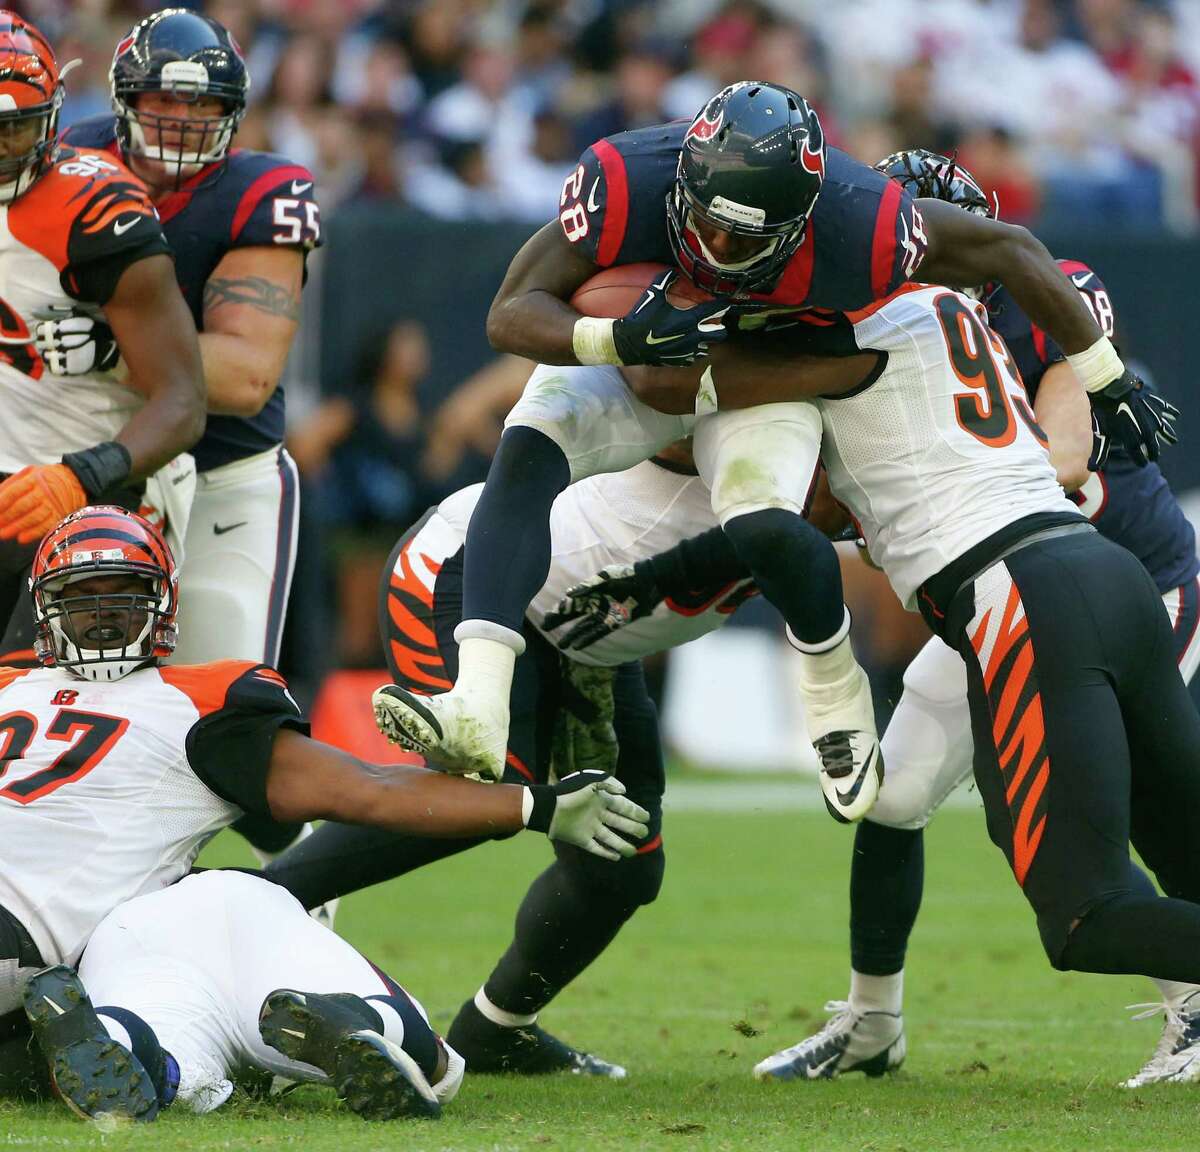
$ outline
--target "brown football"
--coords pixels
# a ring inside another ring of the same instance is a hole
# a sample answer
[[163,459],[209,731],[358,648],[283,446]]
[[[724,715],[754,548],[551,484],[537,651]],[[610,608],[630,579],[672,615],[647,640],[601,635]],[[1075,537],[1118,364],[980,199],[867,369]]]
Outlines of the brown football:
[[[608,268],[598,273],[582,284],[572,297],[570,303],[581,315],[600,318],[618,318],[627,315],[637,303],[646,287],[669,269],[666,265],[644,262]],[[679,273],[668,291],[668,302],[682,310],[714,298],[695,286],[684,274]]]

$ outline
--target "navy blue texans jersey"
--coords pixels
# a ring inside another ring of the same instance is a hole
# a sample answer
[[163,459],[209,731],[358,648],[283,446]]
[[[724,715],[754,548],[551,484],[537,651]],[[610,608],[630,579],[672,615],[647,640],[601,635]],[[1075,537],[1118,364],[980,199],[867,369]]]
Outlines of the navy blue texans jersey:
[[[1113,447],[1104,471],[1090,474],[1087,482],[1071,497],[1102,533],[1138,557],[1164,593],[1192,581],[1200,571],[1194,532],[1156,463],[1139,468],[1119,445]],[[1056,343],[1024,314],[1003,285],[989,294],[986,301],[990,326],[1003,336],[1033,400],[1046,369],[1066,357]],[[1077,287],[1105,335],[1113,337],[1114,313],[1107,291],[1097,274],[1082,262],[1059,259],[1059,265]]]
[[[254,246],[295,248],[305,253],[321,244],[319,209],[313,193],[314,179],[307,169],[276,155],[234,148],[223,161],[208,165],[156,203],[162,227],[175,258],[177,280],[199,331],[203,331],[203,300],[205,285],[221,260],[231,249]],[[210,415],[202,439],[191,450],[200,472],[267,450],[281,443],[284,434],[285,399],[282,387],[277,387],[261,411],[253,417]],[[98,116],[77,123],[64,133],[63,139],[79,149],[102,150],[119,157],[113,116]]]
[[[922,220],[911,195],[896,182],[835,148],[828,148],[825,178],[802,243],[769,293],[752,293],[742,298],[762,308],[813,308],[852,312],[891,294],[915,273],[927,249]],[[688,121],[680,121],[619,134],[596,142],[584,152],[577,167],[565,181],[560,201],[559,222],[567,239],[598,267],[646,262],[675,265],[667,224],[667,198],[672,190]]]

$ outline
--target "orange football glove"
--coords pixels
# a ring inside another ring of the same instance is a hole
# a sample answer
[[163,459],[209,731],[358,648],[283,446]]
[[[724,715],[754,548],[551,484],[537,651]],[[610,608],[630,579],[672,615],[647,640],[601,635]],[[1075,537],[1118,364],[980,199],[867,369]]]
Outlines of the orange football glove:
[[23,546],[38,541],[64,518],[88,503],[88,497],[74,471],[64,464],[26,466],[0,484],[0,539],[9,540],[14,538]]

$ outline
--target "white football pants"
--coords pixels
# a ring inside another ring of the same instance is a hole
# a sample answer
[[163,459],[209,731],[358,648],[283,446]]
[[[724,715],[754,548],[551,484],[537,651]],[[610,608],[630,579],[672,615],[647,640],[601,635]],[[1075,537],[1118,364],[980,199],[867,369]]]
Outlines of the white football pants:
[[[251,1067],[298,1081],[325,1082],[327,1078],[316,1068],[289,1059],[261,1041],[257,1024],[265,996],[280,987],[319,993],[346,992],[364,997],[394,994],[394,987],[345,940],[316,922],[286,890],[263,879],[240,872],[214,870],[187,876],[174,886],[130,900],[110,913],[94,931],[78,969],[94,1005],[122,1007],[142,1018],[181,1067],[179,1098],[202,1111],[223,1101],[221,1087],[238,1068]],[[385,1035],[396,1044],[403,1043],[403,1030],[397,1015],[386,1012]],[[120,1042],[125,1041],[106,1016],[100,1018]]]
[[506,418],[505,427],[525,426],[542,432],[562,449],[569,463],[572,483],[593,474],[622,471],[652,456],[672,442],[691,434],[698,473],[712,492],[713,509],[722,525],[733,517],[775,506],[802,513],[818,464],[822,423],[815,407],[807,403],[783,403],[695,416],[664,415],[638,400],[616,366],[539,366],[533,371],[520,399]]
[[[965,666],[960,655],[935,636],[929,640],[905,670],[903,692],[880,744],[886,772],[878,800],[867,818],[876,824],[915,831],[924,827],[949,794],[972,774],[973,748]],[[1200,628],[1182,641],[1177,660],[1185,683],[1189,683],[1200,665]],[[1173,589],[1162,596],[1173,627],[1179,623],[1180,614],[1196,596],[1184,594],[1191,589]]]
[[179,638],[172,663],[201,663],[221,659],[248,659],[276,666],[294,567],[299,509],[297,467],[283,448],[279,447],[198,474],[186,535],[180,582]]

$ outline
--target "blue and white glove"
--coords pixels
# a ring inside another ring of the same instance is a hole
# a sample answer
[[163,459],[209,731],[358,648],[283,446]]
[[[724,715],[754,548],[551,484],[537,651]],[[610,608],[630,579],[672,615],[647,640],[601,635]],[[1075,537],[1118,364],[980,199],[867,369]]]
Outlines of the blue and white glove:
[[1094,415],[1093,434],[1093,449],[1089,466],[1095,461],[1094,471],[1101,469],[1113,444],[1122,446],[1137,466],[1142,467],[1160,457],[1162,444],[1175,444],[1179,439],[1174,425],[1180,411],[1127,368],[1121,376],[1102,390],[1089,393]]
[[34,343],[42,359],[51,373],[61,376],[71,376],[115,370],[120,360],[120,352],[111,328],[103,318],[71,305],[53,305],[35,312]]
[[667,298],[668,290],[679,273],[670,270],[647,288],[638,303],[626,316],[613,321],[612,337],[621,365],[683,366],[706,356],[710,345],[725,339],[727,332],[722,322],[729,303],[715,300],[684,309],[676,308]]
[[649,812],[624,797],[625,787],[621,782],[604,772],[584,770],[565,777],[556,784],[527,787],[523,800],[523,817],[526,828],[545,833],[550,839],[572,844],[590,853],[612,861],[634,855],[637,849],[632,840],[642,840],[648,833]]

